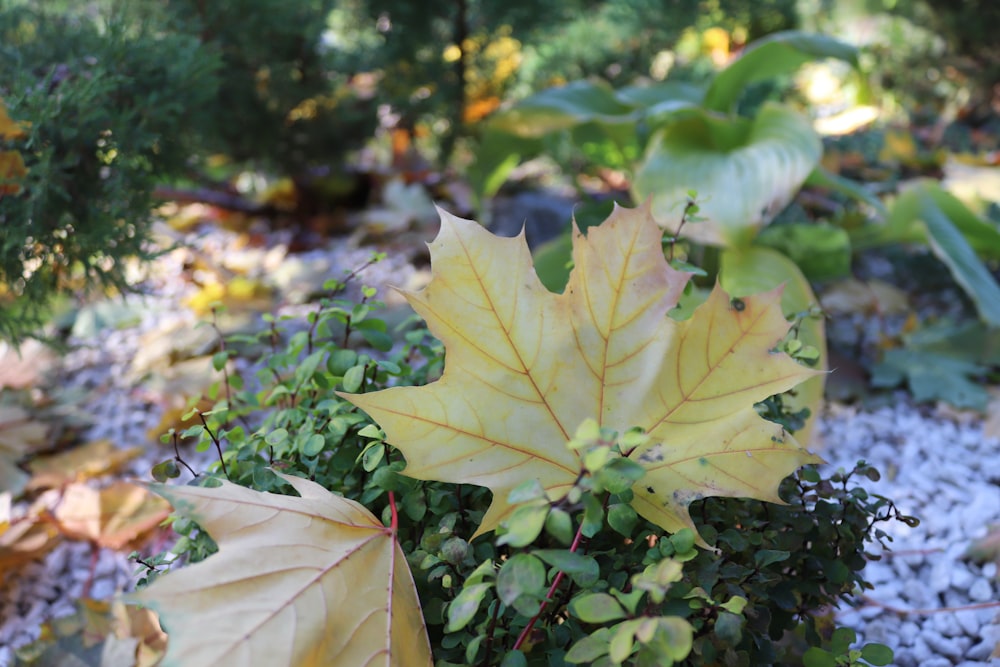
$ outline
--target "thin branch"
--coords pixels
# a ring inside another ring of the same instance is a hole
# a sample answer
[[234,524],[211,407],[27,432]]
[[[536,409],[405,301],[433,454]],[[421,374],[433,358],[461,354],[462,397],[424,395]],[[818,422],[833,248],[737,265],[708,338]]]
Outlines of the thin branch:
[[220,441],[208,425],[203,413],[199,411],[198,414],[204,428],[209,435],[215,446],[216,447],[220,463],[227,480],[232,481],[230,477],[224,460]]
[[[513,650],[518,650],[527,639],[537,621],[548,605],[548,603],[554,600],[555,592],[565,577],[564,571],[558,571],[542,603],[538,612],[531,618],[529,622],[521,632],[513,646]],[[583,523],[581,522],[569,550],[571,553],[576,552],[582,540],[582,533]]]
[[860,596],[867,606],[872,606],[877,607],[901,616],[910,615],[927,615],[939,613],[993,608],[1000,607],[1000,601],[993,601],[959,606],[949,607],[914,609],[907,609],[895,607],[875,600],[866,595]]

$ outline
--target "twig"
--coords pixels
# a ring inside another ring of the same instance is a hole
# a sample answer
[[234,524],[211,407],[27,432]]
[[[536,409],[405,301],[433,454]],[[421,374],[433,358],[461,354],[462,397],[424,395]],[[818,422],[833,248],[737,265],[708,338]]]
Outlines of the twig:
[[208,425],[203,413],[199,411],[198,414],[204,428],[209,435],[215,446],[216,447],[220,463],[227,480],[232,481],[230,477],[224,460],[220,442],[215,434]]
[[189,470],[189,471],[195,478],[199,477],[199,474],[193,470],[187,462],[183,460],[179,452],[178,440],[179,440],[178,436],[175,431],[172,438],[174,451],[175,451],[175,460]]
[[878,601],[866,595],[862,595],[861,598],[865,603],[866,606],[874,606],[896,614],[901,616],[910,615],[928,615],[937,613],[984,609],[1000,607],[1000,601],[994,601],[951,607],[930,608],[918,609],[905,609],[892,606]]
[[[545,610],[549,602],[553,600],[555,592],[565,577],[565,573],[560,570],[556,575],[544,599],[541,604],[539,611],[531,618],[529,622],[521,632],[513,646],[513,650],[518,650],[526,640],[530,634],[535,624]],[[571,553],[576,552],[582,539],[582,533],[583,523],[581,522],[573,541],[569,550]]]

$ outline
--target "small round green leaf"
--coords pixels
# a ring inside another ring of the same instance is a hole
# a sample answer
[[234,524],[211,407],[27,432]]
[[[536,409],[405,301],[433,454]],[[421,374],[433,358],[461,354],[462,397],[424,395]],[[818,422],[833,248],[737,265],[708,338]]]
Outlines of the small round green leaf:
[[316,456],[324,449],[326,442],[325,437],[319,434],[314,433],[303,441],[300,445],[300,450],[302,455],[310,457]]
[[467,625],[475,616],[487,591],[493,587],[493,583],[480,583],[464,587],[448,607],[448,623],[445,631],[450,633],[459,631]]
[[529,554],[516,554],[505,563],[498,573],[496,585],[498,596],[504,604],[511,605],[520,597],[524,596],[541,598],[544,594],[545,580],[545,568],[541,560]]
[[507,544],[518,548],[526,546],[534,542],[542,531],[550,507],[548,503],[537,502],[532,504],[518,507],[504,524],[508,531],[497,539],[497,545]]
[[574,616],[587,623],[602,623],[627,617],[625,611],[617,599],[606,593],[595,593],[579,596],[570,602],[569,610]]
[[892,649],[882,644],[873,643],[864,645],[861,651],[861,657],[872,665],[879,667],[891,664],[894,657],[894,653]]

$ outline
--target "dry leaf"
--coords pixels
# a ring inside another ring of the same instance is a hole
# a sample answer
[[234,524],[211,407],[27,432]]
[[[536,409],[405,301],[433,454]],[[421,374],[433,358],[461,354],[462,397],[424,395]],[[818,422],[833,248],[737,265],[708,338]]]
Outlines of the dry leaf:
[[15,121],[9,115],[2,98],[0,98],[0,140],[13,140],[25,138],[27,129],[31,127],[31,123],[26,121]]
[[415,588],[396,536],[359,503],[334,495],[314,482],[282,475],[301,494],[301,498],[259,492],[225,482],[218,488],[182,487],[155,487],[184,515],[193,519],[217,541],[220,551],[206,560],[160,577],[152,585],[128,597],[157,611],[170,634],[164,667],[240,666],[355,667],[361,665],[430,666],[430,650]]
[[43,494],[33,504],[25,515],[15,522],[11,522],[9,505],[6,509],[6,517],[0,515],[0,583],[19,566],[42,557],[57,545],[61,537],[53,524],[44,517],[45,510],[53,500],[51,494]]
[[39,384],[41,374],[51,367],[55,357],[50,347],[36,340],[30,339],[20,343],[20,348],[16,349],[7,342],[0,341],[0,388],[27,389],[35,387]]
[[161,659],[166,647],[166,636],[160,628],[154,614],[149,610],[125,605],[119,600],[96,600],[84,598],[76,601],[76,611],[70,615],[51,620],[42,625],[39,640],[18,650],[19,654],[30,656],[30,665],[44,665],[106,667],[153,667]]
[[25,177],[28,172],[21,153],[17,151],[0,151],[0,198],[4,195],[16,195],[21,192],[22,186],[17,182]]
[[869,313],[883,315],[898,315],[911,311],[907,294],[893,285],[877,280],[865,282],[851,278],[837,282],[823,293],[821,301],[824,311],[831,314]]
[[54,455],[36,458],[27,465],[33,476],[26,486],[29,491],[63,486],[72,482],[77,482],[119,471],[126,463],[141,455],[144,450],[138,447],[127,449],[120,449],[109,440],[96,440]]
[[986,417],[983,423],[983,437],[1000,439],[1000,388],[996,387],[991,387],[987,389],[989,395],[989,399],[985,413]]
[[443,378],[424,387],[401,387],[344,397],[370,414],[407,458],[404,474],[418,479],[477,484],[493,490],[493,501],[477,534],[492,530],[513,511],[507,500],[509,492],[526,479],[537,478],[552,498],[562,497],[577,479],[582,462],[565,444],[585,418],[597,418],[602,426],[621,432],[638,425],[653,437],[631,456],[646,466],[648,474],[633,487],[635,510],[670,532],[693,526],[687,506],[703,496],[753,497],[778,503],[777,486],[782,479],[803,464],[817,461],[777,425],[759,418],[752,405],[816,374],[773,349],[789,327],[780,311],[780,290],[733,301],[718,287],[690,319],[677,323],[665,315],[677,302],[690,276],[669,267],[660,248],[661,231],[646,208],[616,209],[605,223],[573,238],[574,268],[564,294],[551,294],[538,281],[523,234],[516,239],[497,238],[477,224],[442,212],[441,232],[430,246],[433,277],[426,289],[405,296],[448,350]]
[[169,504],[143,487],[119,480],[108,487],[98,490],[84,484],[72,484],[65,489],[62,500],[54,512],[54,516],[62,533],[72,539],[88,540],[103,547],[119,550],[129,547],[147,532],[158,526],[170,513]]
[[47,443],[48,429],[44,424],[31,420],[29,415],[24,409],[14,406],[0,406],[0,491],[10,491],[16,496],[23,490],[28,477],[17,465],[18,461],[29,452]]
[[206,284],[195,294],[185,299],[184,303],[198,315],[205,315],[211,312],[216,303],[222,303],[228,310],[251,311],[269,310],[273,305],[271,288],[258,280],[237,276],[224,283],[216,282]]

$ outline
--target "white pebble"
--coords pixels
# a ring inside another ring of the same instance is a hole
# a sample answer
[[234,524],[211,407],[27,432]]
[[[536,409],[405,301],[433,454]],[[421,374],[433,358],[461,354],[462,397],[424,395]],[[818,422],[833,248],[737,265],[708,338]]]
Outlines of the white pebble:
[[956,566],[952,573],[951,580],[951,585],[953,588],[961,590],[968,589],[974,580],[974,576],[967,568],[960,566]]
[[991,600],[993,596],[992,586],[988,580],[984,578],[979,578],[969,587],[968,594],[971,599],[976,602],[985,602]]
[[942,613],[935,614],[931,617],[929,625],[937,632],[946,637],[954,637],[962,634],[962,630],[953,613]]
[[982,661],[988,659],[994,650],[996,643],[988,640],[983,640],[968,649],[964,657],[968,659]]
[[946,656],[953,659],[961,658],[963,652],[962,647],[959,642],[952,638],[943,636],[934,630],[925,628],[923,634],[923,638],[927,644],[936,654]]
[[898,641],[901,646],[907,646],[912,645],[921,632],[920,627],[915,623],[911,621],[907,621],[900,626],[897,632]]

